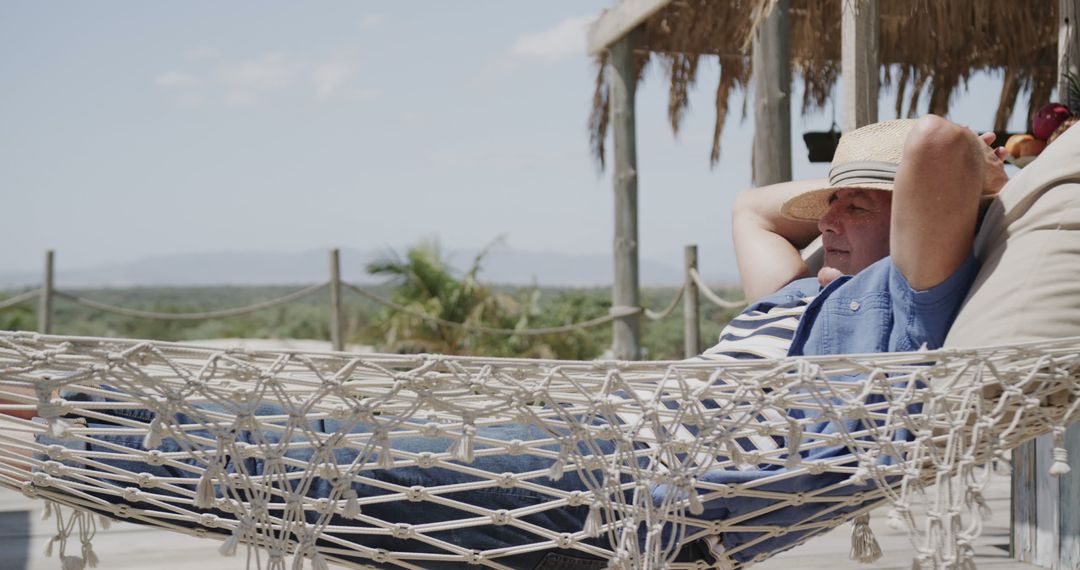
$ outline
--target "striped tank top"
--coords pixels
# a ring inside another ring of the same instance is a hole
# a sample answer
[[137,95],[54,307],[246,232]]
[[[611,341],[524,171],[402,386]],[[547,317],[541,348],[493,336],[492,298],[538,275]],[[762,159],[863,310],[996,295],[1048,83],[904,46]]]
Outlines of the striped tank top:
[[752,310],[745,311],[734,318],[722,331],[717,344],[704,352],[700,357],[709,360],[750,359],[772,359],[786,356],[801,318],[814,296],[806,296],[788,302],[776,304],[768,304],[760,303]]

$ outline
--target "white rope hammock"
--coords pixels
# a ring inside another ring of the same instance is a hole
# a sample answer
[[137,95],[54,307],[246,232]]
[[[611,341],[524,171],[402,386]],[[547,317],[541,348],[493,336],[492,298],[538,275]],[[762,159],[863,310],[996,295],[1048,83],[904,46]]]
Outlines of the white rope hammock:
[[[729,362],[589,362],[460,357],[225,351],[167,343],[0,332],[0,400],[0,411],[38,410],[33,422],[0,413],[0,484],[77,509],[66,517],[54,506],[58,531],[48,547],[58,546],[65,570],[97,564],[90,543],[97,524],[89,512],[223,540],[222,554],[248,549],[248,565],[284,570],[286,555],[295,554],[293,567],[325,568],[327,560],[353,567],[432,568],[456,562],[490,568],[514,568],[508,557],[548,549],[592,555],[617,568],[707,568],[713,561],[678,561],[679,547],[703,539],[719,558],[718,567],[743,568],[889,502],[912,533],[917,567],[971,567],[989,464],[1014,446],[1046,432],[1062,435],[1067,424],[1080,418],[1080,338],[978,349]],[[484,549],[452,539],[456,530],[495,528],[515,535],[514,542]],[[484,498],[485,489],[527,492],[534,502],[507,510]],[[563,515],[581,519],[574,531],[557,531],[535,523],[535,516]],[[856,527],[856,558],[872,560],[877,548],[865,524]],[[516,472],[492,471],[510,457],[524,468]],[[1051,473],[1068,470],[1061,442]]]

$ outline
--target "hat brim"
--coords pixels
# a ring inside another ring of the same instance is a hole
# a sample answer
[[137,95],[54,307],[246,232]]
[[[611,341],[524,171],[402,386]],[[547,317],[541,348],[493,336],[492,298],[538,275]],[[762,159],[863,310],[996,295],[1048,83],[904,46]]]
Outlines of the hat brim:
[[785,202],[781,207],[781,214],[790,219],[804,221],[818,221],[828,209],[831,196],[838,191],[845,189],[864,189],[869,190],[892,191],[894,187],[893,182],[866,182],[854,185],[840,185],[807,191]]

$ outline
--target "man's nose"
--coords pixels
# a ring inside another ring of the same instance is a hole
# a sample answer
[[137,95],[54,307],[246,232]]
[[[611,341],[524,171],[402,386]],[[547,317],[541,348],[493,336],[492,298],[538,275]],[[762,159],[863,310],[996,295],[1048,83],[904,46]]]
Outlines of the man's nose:
[[819,232],[823,234],[828,232],[833,233],[840,233],[840,225],[837,221],[837,218],[834,207],[830,206],[819,220],[818,225]]

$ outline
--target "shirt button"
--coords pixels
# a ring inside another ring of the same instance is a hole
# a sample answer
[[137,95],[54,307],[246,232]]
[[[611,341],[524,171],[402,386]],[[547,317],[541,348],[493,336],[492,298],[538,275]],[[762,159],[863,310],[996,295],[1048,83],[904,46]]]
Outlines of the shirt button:
[[859,309],[860,305],[858,301],[852,300],[849,305],[849,307],[852,311],[856,311]]

